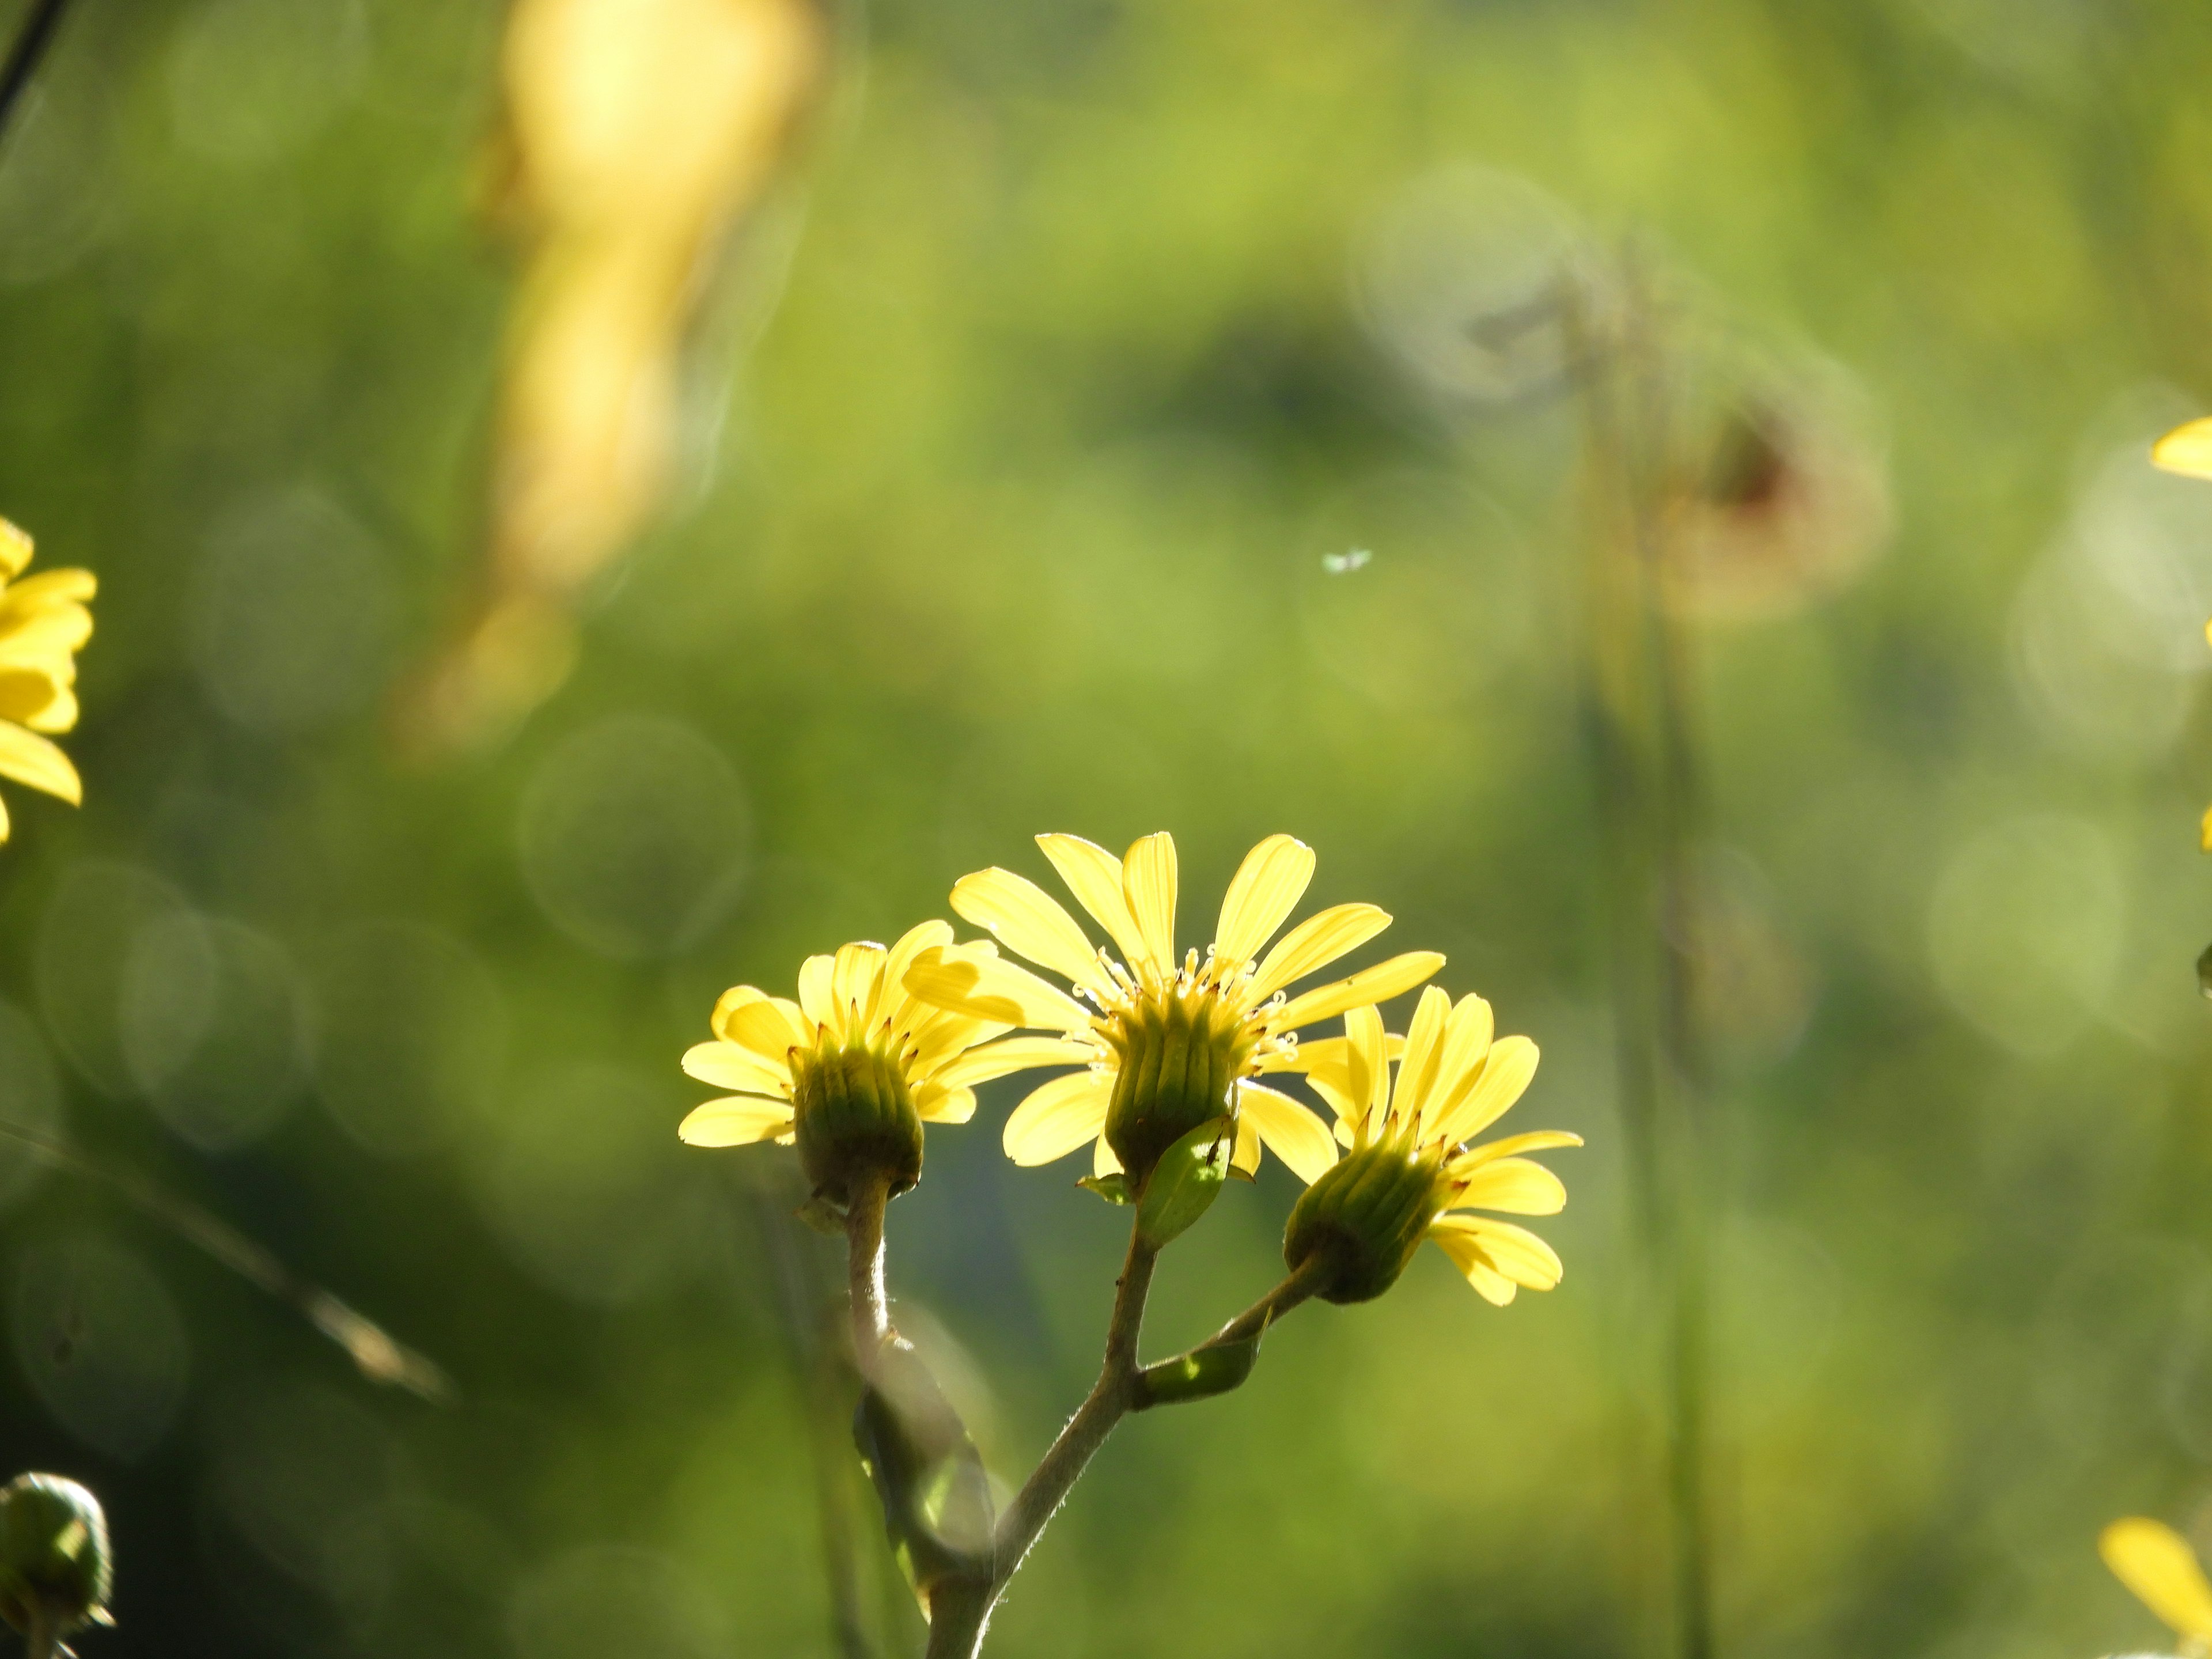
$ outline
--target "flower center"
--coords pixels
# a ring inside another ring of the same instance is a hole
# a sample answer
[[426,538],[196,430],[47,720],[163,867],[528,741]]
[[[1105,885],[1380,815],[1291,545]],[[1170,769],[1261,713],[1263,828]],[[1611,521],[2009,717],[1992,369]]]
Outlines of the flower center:
[[793,1054],[792,1062],[796,1140],[804,1169],[816,1192],[840,1203],[849,1202],[854,1185],[873,1176],[884,1177],[893,1196],[916,1184],[922,1164],[923,1131],[908,1087],[893,1056],[866,1044],[833,1046],[826,1038],[822,1047]]
[[1422,1153],[1398,1137],[1357,1148],[1325,1171],[1295,1206],[1285,1233],[1284,1260],[1294,1272],[1317,1261],[1322,1279],[1316,1293],[1333,1303],[1369,1300],[1388,1290],[1406,1267],[1445,1199],[1441,1152]]
[[1103,1035],[1120,1059],[1106,1118],[1105,1137],[1133,1184],[1139,1188],[1165,1149],[1204,1122],[1234,1113],[1232,1085],[1249,1067],[1258,1040],[1242,1012],[1209,983],[1142,989],[1107,1015]]

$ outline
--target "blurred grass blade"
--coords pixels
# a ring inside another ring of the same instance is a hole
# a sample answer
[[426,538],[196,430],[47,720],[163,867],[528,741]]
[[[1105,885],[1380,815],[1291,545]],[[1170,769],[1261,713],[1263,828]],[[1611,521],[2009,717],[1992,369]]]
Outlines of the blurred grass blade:
[[132,1173],[107,1167],[52,1135],[0,1119],[0,1135],[13,1140],[52,1165],[106,1187],[145,1216],[294,1310],[346,1352],[362,1375],[376,1383],[399,1388],[435,1403],[452,1403],[457,1393],[448,1375],[428,1357],[398,1342],[379,1326],[325,1289],[292,1272],[271,1253],[215,1215]]

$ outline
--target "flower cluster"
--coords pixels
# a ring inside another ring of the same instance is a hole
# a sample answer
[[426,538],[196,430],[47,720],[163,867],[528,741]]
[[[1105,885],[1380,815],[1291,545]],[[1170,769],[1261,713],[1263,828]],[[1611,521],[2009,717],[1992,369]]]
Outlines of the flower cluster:
[[[1581,1144],[1575,1135],[1544,1131],[1472,1147],[1467,1144],[1513,1104],[1534,1075],[1538,1049],[1524,1036],[1494,1037],[1488,1004],[1428,988],[1404,1037],[1387,1034],[1377,1006],[1428,981],[1444,963],[1439,952],[1411,951],[1292,995],[1292,988],[1379,935],[1392,918],[1371,903],[1339,903],[1283,930],[1313,877],[1315,853],[1291,836],[1273,835],[1251,850],[1227,888],[1209,945],[1177,950],[1178,865],[1173,838],[1161,832],[1139,839],[1123,858],[1068,834],[1037,837],[1044,855],[1112,948],[1100,947],[1061,904],[1029,878],[997,866],[964,876],[951,890],[951,909],[993,937],[961,944],[944,921],[923,922],[890,947],[858,943],[805,963],[795,1002],[743,985],[723,994],[711,1017],[716,1038],[686,1053],[685,1071],[731,1093],[693,1110],[679,1133],[695,1146],[796,1141],[817,1194],[842,1204],[863,1176],[902,1193],[920,1177],[922,1124],[967,1121],[978,1083],[1022,1071],[1060,1068],[1016,1107],[1002,1131],[1006,1152],[1017,1164],[1040,1165],[1091,1146],[1094,1182],[1115,1197],[1138,1198],[1170,1147],[1216,1124],[1233,1172],[1249,1176],[1271,1150],[1310,1187],[1291,1218],[1285,1250],[1327,1300],[1361,1300],[1389,1287],[1421,1238],[1431,1239],[1493,1304],[1559,1282],[1559,1258],[1526,1229],[1465,1212],[1549,1214],[1565,1201],[1559,1179],[1525,1153]],[[1334,1131],[1312,1108],[1259,1079],[1301,1075],[1334,1115]],[[1299,1032],[1341,1016],[1345,1034],[1300,1041]],[[1061,985],[999,953],[997,945],[1053,975]]]
[[[12,524],[0,519],[0,775],[76,805],[82,800],[82,785],[72,763],[48,735],[72,730],[78,718],[74,653],[86,644],[94,628],[88,605],[96,590],[95,578],[85,569],[64,568],[23,578],[34,550],[32,538]],[[0,805],[0,840],[7,839],[9,825],[4,805]]]

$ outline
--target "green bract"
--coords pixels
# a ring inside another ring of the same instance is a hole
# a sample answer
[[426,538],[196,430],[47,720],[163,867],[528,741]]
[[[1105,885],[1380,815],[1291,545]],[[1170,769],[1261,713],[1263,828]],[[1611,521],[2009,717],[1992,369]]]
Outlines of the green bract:
[[1369,1300],[1388,1291],[1404,1270],[1442,1206],[1439,1160],[1418,1153],[1403,1143],[1383,1142],[1353,1151],[1324,1173],[1296,1204],[1285,1232],[1284,1258],[1294,1273],[1318,1261],[1322,1278],[1315,1293],[1327,1301],[1341,1304]]
[[854,1045],[795,1054],[792,1063],[796,1142],[806,1175],[817,1194],[841,1205],[849,1202],[856,1182],[880,1176],[894,1196],[917,1182],[923,1162],[923,1128],[908,1085],[891,1060],[868,1045]]
[[1231,1091],[1251,1053],[1252,1039],[1217,998],[1178,993],[1135,1003],[1116,1024],[1109,1038],[1119,1057],[1103,1133],[1133,1182],[1140,1186],[1163,1153],[1192,1132],[1231,1111]]

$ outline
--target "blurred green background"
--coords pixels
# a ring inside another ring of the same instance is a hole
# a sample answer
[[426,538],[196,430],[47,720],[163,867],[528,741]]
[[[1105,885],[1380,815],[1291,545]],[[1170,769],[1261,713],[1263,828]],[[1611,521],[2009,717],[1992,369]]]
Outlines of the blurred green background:
[[[1429,1252],[1382,1302],[1291,1320],[1237,1397],[1127,1424],[1018,1579],[993,1638],[1000,1655],[1659,1655],[1666,1647],[1648,1310],[1615,1117],[1595,805],[1575,708],[1576,424],[1540,371],[1465,343],[1545,248],[1634,234],[1756,349],[1847,381],[1887,455],[1895,527],[1878,562],[1832,598],[1699,634],[1724,935],[1710,1133],[1720,1639],[1726,1654],[2080,1659],[2163,1638],[2094,1559],[2098,1527],[2142,1510],[2212,1541],[2212,1137],[2195,957],[2212,927],[2192,828],[2212,775],[2201,690],[2212,596],[2212,489],[2152,474],[2145,442],[2212,393],[2212,13],[2188,0],[876,0],[790,203],[755,232],[750,356],[706,330],[684,481],[589,620],[575,676],[501,749],[435,767],[396,757],[388,701],[460,604],[480,538],[511,259],[474,218],[502,15],[484,0],[80,0],[0,164],[0,509],[103,583],[83,679],[81,812],[18,792],[0,872],[0,1082],[7,1109],[216,1211],[434,1357],[458,1385],[449,1407],[374,1388],[303,1323],[88,1184],[0,1156],[6,1459],[94,1484],[117,1535],[118,1629],[82,1639],[96,1655],[693,1656],[833,1653],[804,1370],[778,1310],[779,1152],[694,1152],[673,1132],[702,1091],[675,1067],[726,984],[788,988],[801,955],[939,914],[954,878],[994,861],[1047,878],[1030,835],[1176,833],[1194,928],[1249,844],[1285,829],[1321,851],[1312,902],[1374,899],[1546,1054],[1512,1127],[1573,1127],[1561,1289],[1492,1310]],[[892,1286],[1005,1478],[1019,1478],[1091,1377],[1125,1219],[996,1145],[1018,1079],[930,1145],[927,1178],[892,1213]],[[1148,1348],[1182,1346],[1271,1284],[1293,1183],[1273,1164],[1168,1258]],[[915,1639],[872,1527],[863,1531],[884,1651]]]

